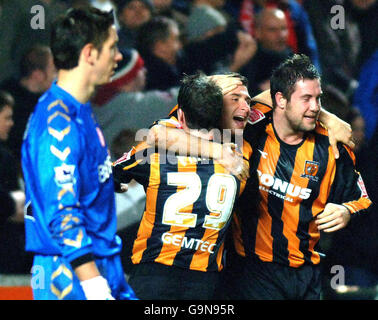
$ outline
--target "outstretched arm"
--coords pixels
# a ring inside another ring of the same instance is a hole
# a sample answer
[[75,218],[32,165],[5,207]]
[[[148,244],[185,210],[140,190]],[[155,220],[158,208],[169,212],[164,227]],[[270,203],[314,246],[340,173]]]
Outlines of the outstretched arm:
[[319,117],[319,121],[328,129],[329,141],[336,159],[340,158],[339,157],[339,151],[337,147],[337,142],[340,142],[348,146],[353,149],[355,145],[352,139],[352,130],[350,124],[342,120],[335,115],[322,108]]
[[236,151],[236,145],[229,143],[222,144],[214,142],[191,135],[182,130],[174,128],[167,127],[163,125],[155,125],[150,130],[147,137],[147,143],[152,146],[154,145],[159,147],[179,154],[180,155],[185,156],[189,155],[198,157],[210,158],[217,161],[240,180],[246,180],[249,176],[249,165],[243,160],[243,156]]

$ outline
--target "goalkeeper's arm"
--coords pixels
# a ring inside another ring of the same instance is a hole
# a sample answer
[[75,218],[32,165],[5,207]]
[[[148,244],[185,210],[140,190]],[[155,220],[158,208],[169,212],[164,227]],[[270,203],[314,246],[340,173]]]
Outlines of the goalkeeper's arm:
[[111,291],[108,284],[107,280],[103,277],[101,275],[94,261],[89,261],[75,268],[74,270],[76,274],[80,281],[80,283],[87,299],[88,300],[114,300],[111,294]]

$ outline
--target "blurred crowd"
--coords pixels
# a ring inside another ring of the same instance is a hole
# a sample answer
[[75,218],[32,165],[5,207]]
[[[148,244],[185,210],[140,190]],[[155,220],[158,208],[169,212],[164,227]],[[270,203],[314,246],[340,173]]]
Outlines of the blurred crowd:
[[[119,37],[118,47],[123,57],[111,82],[99,88],[92,100],[93,109],[115,160],[133,146],[136,130],[147,127],[154,121],[166,115],[176,103],[178,88],[183,74],[191,74],[199,70],[209,74],[233,71],[244,75],[249,81],[249,92],[252,97],[269,88],[269,80],[272,70],[293,53],[303,53],[309,56],[322,75],[322,106],[349,123],[353,131],[357,167],[363,176],[368,193],[374,204],[370,214],[322,241],[321,251],[325,253],[325,269],[340,264],[346,269],[346,285],[372,289],[378,285],[378,241],[377,194],[378,172],[377,168],[378,76],[378,0],[112,0],[0,0],[0,207],[0,273],[29,273],[32,257],[23,251],[24,239],[22,215],[23,195],[23,184],[20,165],[20,149],[28,118],[40,96],[48,89],[57,74],[49,46],[50,27],[57,16],[71,7],[94,6],[103,10],[113,10]],[[131,183],[127,193],[117,195],[119,231],[125,240],[124,261],[126,272],[129,265],[128,254],[132,248],[127,246],[136,231],[135,225],[143,211],[145,191],[137,184]],[[326,270],[324,298],[336,298],[329,285],[332,274]]]

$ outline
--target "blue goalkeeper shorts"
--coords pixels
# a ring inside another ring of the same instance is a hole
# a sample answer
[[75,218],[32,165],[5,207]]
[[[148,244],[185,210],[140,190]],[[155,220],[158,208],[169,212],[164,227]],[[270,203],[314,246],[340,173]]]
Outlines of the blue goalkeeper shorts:
[[[35,255],[33,264],[31,284],[33,291],[33,296],[35,300],[86,300],[86,298],[79,281],[70,264],[62,256],[51,256]],[[97,258],[95,262],[101,274],[107,281],[111,289],[111,293],[114,298],[118,300],[138,300],[134,292],[126,281],[121,262],[120,257],[116,255],[111,257],[101,258]]]

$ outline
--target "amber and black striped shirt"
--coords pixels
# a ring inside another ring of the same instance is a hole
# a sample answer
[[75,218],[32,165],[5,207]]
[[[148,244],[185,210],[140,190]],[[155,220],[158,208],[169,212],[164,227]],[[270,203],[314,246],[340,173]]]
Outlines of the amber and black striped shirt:
[[[293,267],[298,267],[305,263],[316,264],[320,263],[320,254],[317,249],[320,234],[314,221],[315,217],[323,211],[327,203],[341,204],[347,207],[353,216],[366,210],[371,204],[365,189],[361,176],[355,169],[355,158],[353,153],[347,146],[339,145],[340,158],[335,160],[329,141],[327,130],[318,124],[314,132],[308,133],[303,141],[297,145],[289,145],[280,140],[276,134],[272,122],[271,113],[267,112],[255,126],[248,125],[245,132],[245,139],[252,145],[254,152],[250,162],[251,170],[256,170],[258,177],[258,182],[248,181],[234,223],[234,241],[237,252],[241,255],[257,255],[261,260],[279,263]],[[250,205],[258,197],[256,208]],[[257,109],[265,107],[257,105]]]
[[[116,183],[127,182],[134,179],[145,187],[146,195],[146,205],[133,246],[132,255],[132,262],[136,264],[146,262],[153,262],[201,271],[218,271],[222,269],[222,260],[225,235],[232,218],[234,203],[245,187],[245,182],[242,183],[219,164],[211,160],[192,157],[183,157],[172,155],[153,149],[143,142],[131,152],[118,160],[113,165],[114,179]],[[243,146],[243,155],[248,161],[252,152],[250,145],[246,141]],[[176,119],[171,117],[169,123],[175,123]]]

